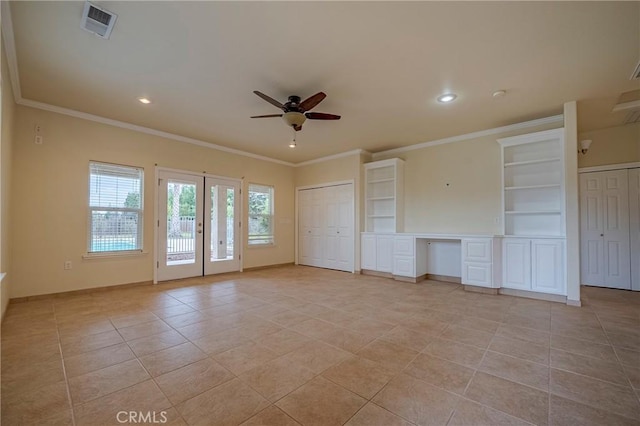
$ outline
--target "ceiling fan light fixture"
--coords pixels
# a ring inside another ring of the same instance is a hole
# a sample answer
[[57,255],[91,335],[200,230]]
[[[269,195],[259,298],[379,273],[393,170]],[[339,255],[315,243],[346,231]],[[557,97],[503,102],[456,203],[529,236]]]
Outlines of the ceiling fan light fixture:
[[283,120],[286,122],[289,127],[300,127],[305,122],[306,118],[304,114],[299,112],[285,112],[282,116]]
[[437,97],[437,101],[441,103],[449,103],[454,101],[457,97],[457,95],[452,93],[446,93]]

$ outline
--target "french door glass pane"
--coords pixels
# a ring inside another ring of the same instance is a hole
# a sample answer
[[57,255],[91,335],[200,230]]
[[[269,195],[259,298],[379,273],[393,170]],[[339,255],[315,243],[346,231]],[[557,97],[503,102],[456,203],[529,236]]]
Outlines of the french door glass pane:
[[196,185],[187,183],[169,180],[167,187],[167,260],[166,258],[167,265],[190,264],[195,263],[195,248],[196,230],[197,226],[195,218],[196,202]]
[[234,257],[234,226],[235,200],[235,189],[219,185],[215,185],[211,187],[211,221],[210,225],[211,235],[211,261],[233,259]]

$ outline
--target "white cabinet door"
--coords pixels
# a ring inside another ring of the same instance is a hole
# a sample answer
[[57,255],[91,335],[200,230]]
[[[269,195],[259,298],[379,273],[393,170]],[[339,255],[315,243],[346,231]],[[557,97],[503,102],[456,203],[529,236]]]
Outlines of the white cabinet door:
[[503,241],[503,287],[525,290],[531,290],[531,240],[518,238],[505,238]]
[[466,238],[462,240],[462,260],[472,262],[492,262],[492,240],[489,238]]
[[531,287],[532,291],[557,294],[566,294],[564,280],[564,240],[550,239],[535,239],[531,241]]
[[372,270],[376,270],[376,235],[362,235],[361,242],[361,269]]
[[392,272],[393,268],[393,257],[394,235],[376,235],[376,270],[382,272]]
[[415,257],[411,256],[397,256],[397,254],[394,258],[394,262],[393,275],[415,278],[416,277],[415,268]]
[[487,287],[492,287],[492,264],[483,262],[463,262],[462,267],[462,284],[466,284]]
[[415,256],[415,237],[411,236],[396,236],[394,242],[394,254],[402,256]]

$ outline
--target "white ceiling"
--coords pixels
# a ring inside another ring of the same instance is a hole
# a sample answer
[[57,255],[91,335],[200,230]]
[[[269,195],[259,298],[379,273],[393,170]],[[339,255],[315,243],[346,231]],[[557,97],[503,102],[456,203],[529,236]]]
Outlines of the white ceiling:
[[[11,7],[21,89],[24,98],[143,126],[286,161],[298,162],[360,148],[375,152],[559,114],[565,101],[578,100],[580,132],[622,124],[624,113],[610,113],[620,93],[640,88],[640,81],[628,79],[640,58],[640,2],[277,2],[100,2],[96,3],[119,15],[110,39],[105,41],[79,28],[84,2],[11,2]],[[293,93],[305,98],[321,90],[329,96],[312,111],[343,115],[340,121],[307,121],[298,135],[298,149],[287,148],[292,133],[279,118],[249,119],[251,115],[279,113],[278,109],[251,93],[257,89],[283,102]],[[458,99],[450,105],[439,105],[434,98],[447,91],[458,93]],[[491,93],[502,88],[508,96],[493,100]],[[154,103],[145,107],[136,99],[147,95]]]

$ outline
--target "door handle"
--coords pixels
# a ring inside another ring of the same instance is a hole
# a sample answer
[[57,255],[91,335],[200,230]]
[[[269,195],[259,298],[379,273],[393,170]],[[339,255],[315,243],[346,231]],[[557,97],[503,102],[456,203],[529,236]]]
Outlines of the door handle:
[[602,233],[599,235],[602,237],[605,235]]

